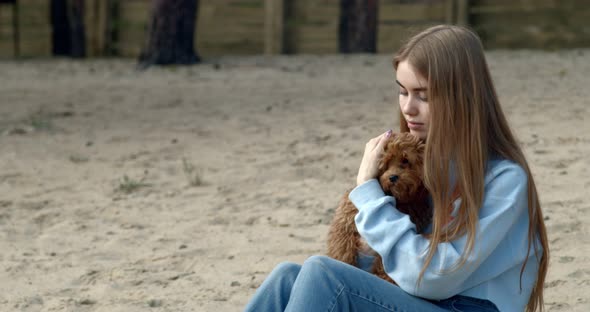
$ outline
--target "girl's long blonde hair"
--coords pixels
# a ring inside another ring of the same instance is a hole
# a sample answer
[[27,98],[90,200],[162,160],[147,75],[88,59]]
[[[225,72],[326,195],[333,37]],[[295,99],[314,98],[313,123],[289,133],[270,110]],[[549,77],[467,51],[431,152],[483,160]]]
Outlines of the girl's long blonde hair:
[[[432,197],[434,209],[433,226],[429,248],[419,281],[433,258],[438,244],[454,240],[465,234],[467,235],[467,248],[455,268],[464,264],[473,249],[479,209],[482,205],[484,193],[484,178],[487,161],[491,154],[514,161],[524,169],[528,178],[528,210],[529,216],[528,245],[530,253],[531,244],[537,245],[537,236],[543,248],[537,279],[527,306],[527,312],[543,310],[543,287],[548,267],[548,241],[536,187],[525,157],[510,128],[500,105],[488,68],[480,39],[475,33],[464,27],[444,25],[429,28],[413,37],[403,45],[394,58],[393,65],[396,70],[400,62],[406,61],[428,81],[427,95],[431,117],[425,152],[425,183]],[[449,205],[454,200],[452,193],[462,198],[456,218],[448,224]],[[410,131],[400,110],[400,132]],[[456,173],[455,185],[450,185],[450,170]],[[521,270],[521,278],[525,267],[526,261]]]

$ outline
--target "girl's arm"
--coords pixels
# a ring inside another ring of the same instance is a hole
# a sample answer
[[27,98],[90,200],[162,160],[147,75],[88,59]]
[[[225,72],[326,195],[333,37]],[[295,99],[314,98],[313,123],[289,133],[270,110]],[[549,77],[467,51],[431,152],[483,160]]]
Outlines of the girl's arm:
[[[490,279],[520,264],[526,259],[528,244],[527,236],[528,224],[527,175],[522,168],[510,161],[502,161],[491,168],[486,178],[483,205],[480,211],[473,250],[464,265],[454,270],[454,264],[458,263],[466,245],[466,235],[454,241],[439,244],[418,288],[417,283],[429,244],[429,240],[416,232],[416,228],[408,216],[395,209],[395,198],[385,195],[376,179],[370,180],[354,189],[348,196],[359,210],[355,218],[358,231],[371,247],[382,256],[386,273],[403,289],[410,294],[431,299],[443,299],[453,296]],[[503,248],[496,249],[501,244]]]

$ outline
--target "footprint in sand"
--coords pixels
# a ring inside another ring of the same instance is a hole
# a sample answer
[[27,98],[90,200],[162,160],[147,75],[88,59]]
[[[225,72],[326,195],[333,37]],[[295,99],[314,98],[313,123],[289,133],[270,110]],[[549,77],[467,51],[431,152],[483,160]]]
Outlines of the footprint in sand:
[[560,286],[567,283],[566,281],[562,280],[553,280],[555,281],[550,281],[552,282],[545,283],[544,288],[551,288],[555,287]]
[[559,258],[559,262],[562,263],[567,263],[572,262],[575,258],[576,257],[568,256],[563,256]]

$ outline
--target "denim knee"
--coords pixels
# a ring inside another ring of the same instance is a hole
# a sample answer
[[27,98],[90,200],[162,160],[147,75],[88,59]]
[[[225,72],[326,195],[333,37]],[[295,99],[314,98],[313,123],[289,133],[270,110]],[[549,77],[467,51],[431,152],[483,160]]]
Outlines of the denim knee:
[[335,273],[337,265],[342,263],[334,259],[327,256],[319,255],[315,255],[306,259],[302,267],[302,271],[309,272],[315,272],[311,274],[319,274],[315,276],[325,276],[334,280],[339,280]]
[[330,262],[336,261],[338,261],[334,259],[327,256],[321,255],[313,255],[306,259],[303,265],[306,266],[312,265],[313,266],[317,265],[328,266]]
[[281,276],[297,275],[300,271],[301,265],[291,262],[281,262],[274,268],[272,273],[277,274]]

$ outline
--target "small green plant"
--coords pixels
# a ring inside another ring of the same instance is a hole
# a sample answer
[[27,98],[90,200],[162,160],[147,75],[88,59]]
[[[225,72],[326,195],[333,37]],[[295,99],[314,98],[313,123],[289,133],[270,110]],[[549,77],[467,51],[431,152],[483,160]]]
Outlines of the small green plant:
[[136,191],[141,188],[151,186],[151,184],[144,182],[144,181],[146,177],[145,174],[140,180],[136,180],[131,178],[126,175],[124,175],[118,186],[116,190],[120,192],[122,192],[126,194],[129,194]]
[[202,170],[198,168],[197,168],[190,162],[185,158],[182,159],[183,165],[183,170],[188,180],[190,186],[200,186],[204,185],[204,182],[202,176]]
[[36,131],[50,131],[54,129],[54,126],[51,118],[52,116],[42,109],[34,112],[28,116],[27,120],[27,124],[32,127]]

